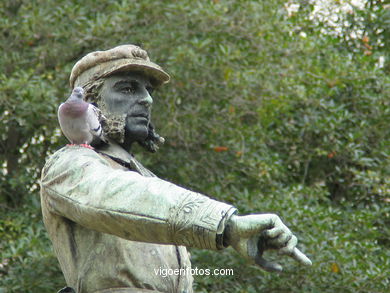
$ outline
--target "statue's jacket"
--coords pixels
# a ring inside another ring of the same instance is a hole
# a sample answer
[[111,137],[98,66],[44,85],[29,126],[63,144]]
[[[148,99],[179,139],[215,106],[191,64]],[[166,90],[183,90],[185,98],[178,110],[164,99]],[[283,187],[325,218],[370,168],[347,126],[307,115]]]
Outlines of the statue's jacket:
[[42,171],[41,186],[41,199],[43,219],[68,286],[74,288],[77,293],[112,292],[192,292],[192,277],[190,273],[191,266],[187,247],[217,250],[223,248],[220,239],[227,220],[235,211],[234,207],[195,192],[190,191],[158,178],[118,145],[111,144],[103,148],[94,150],[79,146],[67,146],[59,150],[48,159]]

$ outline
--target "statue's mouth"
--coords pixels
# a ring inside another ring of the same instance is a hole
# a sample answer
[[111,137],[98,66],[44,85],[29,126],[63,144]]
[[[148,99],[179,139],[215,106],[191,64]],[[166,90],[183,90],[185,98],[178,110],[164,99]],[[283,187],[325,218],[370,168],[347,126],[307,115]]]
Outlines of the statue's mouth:
[[141,117],[148,118],[148,114],[144,113],[139,113],[141,114],[134,114],[130,116],[132,117]]
[[146,113],[135,113],[128,116],[128,117],[132,118],[136,118],[146,120],[148,121],[149,119],[149,115]]

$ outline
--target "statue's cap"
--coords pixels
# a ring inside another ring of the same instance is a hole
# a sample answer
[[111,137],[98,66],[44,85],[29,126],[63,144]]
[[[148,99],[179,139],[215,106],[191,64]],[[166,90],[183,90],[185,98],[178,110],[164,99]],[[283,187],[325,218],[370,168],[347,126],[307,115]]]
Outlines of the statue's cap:
[[128,44],[129,45],[123,45],[104,51],[97,51],[89,53],[77,62],[72,69],[70,77],[70,84],[71,88],[79,86],[83,87],[100,78],[108,76],[114,73],[122,72],[139,71],[151,78],[152,84],[157,87],[170,81],[170,76],[159,66],[155,63],[151,62],[146,51],[137,46]]

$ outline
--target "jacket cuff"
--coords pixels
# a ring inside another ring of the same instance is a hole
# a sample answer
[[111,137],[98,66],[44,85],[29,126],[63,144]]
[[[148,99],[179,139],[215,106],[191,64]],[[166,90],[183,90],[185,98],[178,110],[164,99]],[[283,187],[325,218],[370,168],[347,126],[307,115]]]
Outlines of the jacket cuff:
[[211,199],[201,194],[189,191],[185,196],[183,201],[171,208],[170,214],[168,219],[170,236],[172,240],[175,244],[204,249],[218,250],[224,248],[221,239],[227,221],[236,210],[233,206]]
[[233,207],[226,213],[226,214],[222,220],[221,221],[218,228],[216,241],[217,243],[217,247],[220,251],[221,250],[229,246],[224,243],[224,234],[226,226],[232,215],[237,213],[237,209]]

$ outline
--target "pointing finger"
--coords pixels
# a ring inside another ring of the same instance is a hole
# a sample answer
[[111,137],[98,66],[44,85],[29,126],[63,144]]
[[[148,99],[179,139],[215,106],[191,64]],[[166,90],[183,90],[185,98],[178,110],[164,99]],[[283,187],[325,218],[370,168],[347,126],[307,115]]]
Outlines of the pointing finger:
[[295,247],[291,255],[289,255],[297,261],[304,265],[308,265],[308,266],[312,265],[312,263],[310,259],[297,248]]

